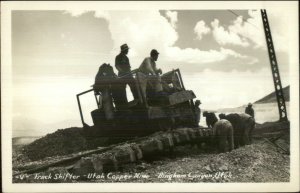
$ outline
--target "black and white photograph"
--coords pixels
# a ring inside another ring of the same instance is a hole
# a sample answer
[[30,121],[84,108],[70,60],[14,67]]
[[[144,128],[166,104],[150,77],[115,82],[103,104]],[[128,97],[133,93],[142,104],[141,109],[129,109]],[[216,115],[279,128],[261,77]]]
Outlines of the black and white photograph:
[[299,38],[298,1],[217,2],[177,1],[141,2],[74,2],[61,2],[1,2],[1,118],[2,182],[3,192],[102,192],[109,191],[144,192],[165,191],[169,192],[202,191],[268,191],[299,192]]

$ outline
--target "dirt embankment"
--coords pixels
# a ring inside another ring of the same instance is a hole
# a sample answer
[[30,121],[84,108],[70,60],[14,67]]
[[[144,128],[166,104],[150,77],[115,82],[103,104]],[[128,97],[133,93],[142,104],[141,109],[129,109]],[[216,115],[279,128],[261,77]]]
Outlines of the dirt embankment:
[[64,155],[72,153],[78,151],[82,151],[86,149],[87,149],[87,142],[83,135],[83,129],[81,128],[77,128],[73,127],[75,128],[61,129],[53,133],[47,135],[25,146],[24,145],[23,153],[28,156],[29,160],[38,160],[46,157],[50,157],[58,155]]
[[113,143],[112,139],[104,138],[95,138],[87,137],[85,132],[83,128],[71,127],[73,128],[60,129],[53,133],[47,135],[21,148],[21,153],[25,155],[28,159],[34,161],[43,159],[47,157],[60,156],[78,152],[92,149],[109,144]]
[[[60,129],[55,132],[38,139],[31,143],[26,145],[13,145],[13,170],[17,171],[22,170],[31,169],[34,167],[39,166],[63,159],[65,158],[69,158],[76,155],[80,155],[82,153],[98,147],[105,146],[114,143],[115,141],[111,139],[107,138],[95,138],[87,137],[85,132],[83,128],[71,127],[73,128]],[[117,138],[117,142],[121,141]]]

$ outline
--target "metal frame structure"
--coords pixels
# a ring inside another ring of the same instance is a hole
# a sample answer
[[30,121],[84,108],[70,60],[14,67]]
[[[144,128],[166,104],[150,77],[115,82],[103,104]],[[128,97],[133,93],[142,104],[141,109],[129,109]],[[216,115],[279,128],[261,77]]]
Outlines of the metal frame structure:
[[[136,70],[133,70],[129,73],[125,75],[116,78],[117,82],[118,81],[123,78],[125,78],[130,75],[135,76],[136,84],[137,89],[141,104],[143,104],[146,108],[150,107],[148,105],[147,99],[141,94],[142,90],[141,92],[140,80],[138,72],[139,72],[138,69],[134,69]],[[92,91],[94,91],[95,98],[98,109],[100,108],[100,100],[98,100],[97,95],[99,95],[100,94],[96,93],[94,88],[87,90],[76,95],[77,101],[81,119],[81,121],[84,127],[89,127],[89,125],[85,123],[83,116],[83,114],[80,101],[80,96],[88,93]],[[175,69],[162,75],[161,77],[163,78],[165,76],[169,74],[174,73],[178,76],[179,82],[181,87],[185,90],[185,89],[180,71],[179,69]],[[192,100],[190,102],[193,107],[194,105],[194,104]]]
[[265,9],[262,9],[261,12],[264,30],[265,32],[266,41],[268,49],[269,56],[271,67],[273,79],[278,106],[280,118],[280,121],[288,121],[284,95],[282,90],[282,86],[279,71],[278,65],[277,61],[274,47],[270,28],[269,25],[267,14]]
[[[84,127],[87,126],[88,126],[84,121],[82,110],[81,106],[80,99],[79,97],[84,94],[88,93],[92,91],[94,91],[94,89],[89,89],[89,90],[82,92],[76,95],[78,105],[81,119],[82,123]],[[97,98],[96,97],[97,106],[98,104]]]

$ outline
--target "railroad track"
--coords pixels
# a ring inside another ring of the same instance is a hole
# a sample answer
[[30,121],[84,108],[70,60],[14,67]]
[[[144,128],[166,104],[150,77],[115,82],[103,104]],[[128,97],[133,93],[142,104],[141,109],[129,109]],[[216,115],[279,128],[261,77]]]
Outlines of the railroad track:
[[207,128],[181,128],[170,131],[162,132],[158,132],[151,135],[128,141],[108,146],[103,148],[91,150],[85,153],[68,158],[57,161],[31,169],[18,172],[12,176],[17,179],[20,175],[40,173],[49,171],[52,168],[64,168],[64,172],[80,175],[86,173],[99,173],[119,170],[120,166],[130,163],[135,163],[139,160],[158,154],[163,154],[172,151],[174,147],[181,145],[197,143],[207,141],[213,134],[211,129]]

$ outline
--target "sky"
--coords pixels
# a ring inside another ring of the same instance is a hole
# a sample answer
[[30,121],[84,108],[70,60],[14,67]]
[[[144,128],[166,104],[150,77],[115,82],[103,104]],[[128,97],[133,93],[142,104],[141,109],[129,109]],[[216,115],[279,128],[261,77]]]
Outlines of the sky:
[[[96,9],[92,11],[71,10],[31,11],[12,11],[12,67],[13,89],[13,135],[39,135],[59,129],[74,126],[81,126],[80,118],[76,98],[76,94],[91,88],[99,66],[103,63],[109,63],[114,66],[114,58],[120,51],[120,45],[127,43],[130,48],[128,56],[133,69],[138,68],[144,58],[149,56],[150,50],[154,48],[161,52],[156,65],[165,72],[179,68],[182,74],[184,83],[187,90],[193,90],[202,103],[202,109],[215,109],[240,106],[257,100],[274,91],[274,88],[261,17],[259,10],[145,10],[124,11],[110,10],[105,11]],[[293,29],[287,22],[288,14],[273,12],[267,10],[283,87],[289,85],[289,70],[290,64],[288,48],[289,41],[287,31]],[[91,124],[90,111],[97,107],[92,94],[83,97],[82,103],[85,119]]]

